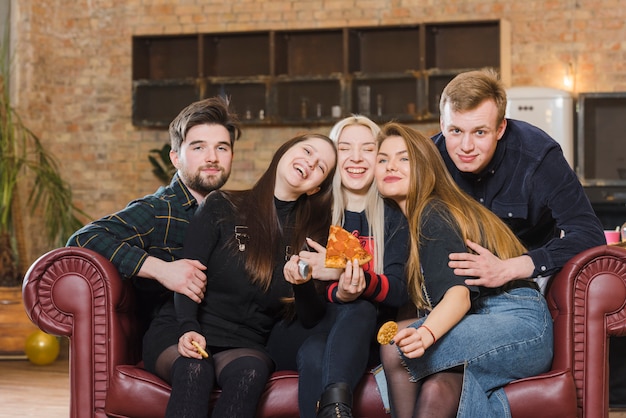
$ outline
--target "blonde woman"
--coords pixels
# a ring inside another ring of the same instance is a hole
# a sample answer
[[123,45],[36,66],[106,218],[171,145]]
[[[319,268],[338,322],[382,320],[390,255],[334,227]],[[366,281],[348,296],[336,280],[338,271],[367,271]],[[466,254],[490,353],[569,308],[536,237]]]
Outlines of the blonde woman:
[[450,253],[467,252],[468,241],[475,242],[502,259],[520,256],[526,251],[508,227],[495,215],[459,189],[447,170],[439,153],[432,141],[413,129],[391,122],[383,127],[380,135],[376,171],[377,186],[382,195],[395,201],[408,218],[411,246],[407,269],[407,279],[411,298],[418,307],[428,309],[428,315],[411,323],[396,334],[391,345],[382,347],[381,356],[388,385],[393,417],[421,417],[432,411],[433,399],[421,399],[421,387],[440,373],[457,371],[463,382],[457,409],[444,416],[471,417],[498,417],[511,416],[503,386],[513,380],[541,373],[549,369],[552,358],[552,322],[546,303],[534,281],[523,279],[514,280],[499,288],[487,288],[465,284],[466,276],[457,276],[448,265]]
[[[313,276],[319,282],[326,281],[325,291],[328,302],[326,314],[322,322],[313,329],[305,329],[297,322],[280,324],[275,330],[272,348],[279,369],[297,369],[299,373],[299,405],[301,418],[323,417],[352,418],[352,393],[370,364],[378,364],[378,350],[371,350],[377,326],[382,321],[395,318],[397,308],[408,301],[404,268],[408,252],[408,231],[405,218],[397,207],[386,204],[379,194],[374,181],[374,171],[376,159],[376,137],[380,129],[372,120],[360,115],[353,115],[338,122],[331,130],[329,136],[336,144],[338,156],[336,173],[333,182],[333,208],[332,223],[341,226],[358,238],[361,243],[373,256],[373,261],[361,267],[357,264],[349,263],[345,270],[324,268],[325,246],[308,239],[309,251],[301,251],[298,256],[312,268]],[[376,354],[374,359],[369,355]]]

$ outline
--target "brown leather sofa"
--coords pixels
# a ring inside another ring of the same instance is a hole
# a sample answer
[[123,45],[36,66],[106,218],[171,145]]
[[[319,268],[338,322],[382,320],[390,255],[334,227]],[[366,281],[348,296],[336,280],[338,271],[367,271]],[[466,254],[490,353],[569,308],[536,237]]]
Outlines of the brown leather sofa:
[[[166,383],[142,369],[139,356],[141,335],[133,310],[133,292],[126,282],[122,282],[116,270],[106,259],[91,251],[78,248],[60,248],[43,255],[29,269],[23,284],[23,297],[28,315],[35,324],[48,333],[68,337],[70,342],[71,418],[113,417],[154,418],[163,416],[170,389]],[[608,417],[608,336],[626,335],[626,250],[613,246],[601,246],[586,251],[573,258],[553,280],[546,296],[554,319],[555,349],[552,370],[541,375],[513,382],[506,387],[513,417]],[[258,410],[258,417],[297,418],[297,374],[292,372],[275,373],[266,389]],[[374,379],[369,373],[363,379],[355,395],[355,417],[386,417]]]

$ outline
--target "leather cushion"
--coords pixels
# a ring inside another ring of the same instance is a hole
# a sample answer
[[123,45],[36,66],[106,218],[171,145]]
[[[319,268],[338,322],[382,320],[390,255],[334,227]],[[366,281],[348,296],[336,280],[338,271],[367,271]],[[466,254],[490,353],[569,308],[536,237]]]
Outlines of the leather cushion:
[[509,401],[513,417],[552,418],[573,417],[578,416],[576,397],[576,388],[571,370],[553,370],[540,375],[517,380],[505,386],[505,392]]
[[[142,368],[140,363],[139,365],[123,365],[117,366],[111,377],[106,399],[105,412],[112,417],[153,418],[162,417],[165,411],[171,388],[166,382]],[[281,371],[273,374],[260,401],[258,413],[258,417],[286,418],[295,418],[299,416],[297,396],[298,386],[297,380],[298,376],[296,372],[288,371]],[[389,418],[384,410],[378,389],[373,375],[367,373],[354,394],[354,415],[363,418]],[[219,395],[219,389],[213,393],[213,402]]]

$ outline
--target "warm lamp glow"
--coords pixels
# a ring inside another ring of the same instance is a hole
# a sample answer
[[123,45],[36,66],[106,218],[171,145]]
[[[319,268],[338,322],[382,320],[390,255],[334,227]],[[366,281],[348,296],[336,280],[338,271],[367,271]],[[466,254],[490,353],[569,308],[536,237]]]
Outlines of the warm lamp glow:
[[563,79],[563,83],[566,89],[568,90],[572,90],[574,85],[574,78],[573,65],[571,62],[567,64],[565,72]]

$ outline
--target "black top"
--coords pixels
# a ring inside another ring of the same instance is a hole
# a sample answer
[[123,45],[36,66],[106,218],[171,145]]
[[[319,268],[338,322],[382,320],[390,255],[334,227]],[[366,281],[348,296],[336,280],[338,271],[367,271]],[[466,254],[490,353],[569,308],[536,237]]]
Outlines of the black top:
[[317,321],[324,315],[324,303],[311,281],[294,287],[284,279],[283,268],[288,255],[289,230],[294,230],[289,220],[295,203],[275,200],[278,216],[285,232],[283,239],[284,252],[276,255],[275,266],[271,283],[267,291],[253,282],[245,270],[244,263],[247,250],[245,237],[248,232],[244,225],[236,224],[233,207],[221,192],[213,192],[202,203],[191,223],[184,244],[184,258],[200,260],[207,268],[207,286],[204,299],[199,305],[182,294],[175,294],[174,303],[170,302],[164,308],[165,315],[175,309],[180,324],[180,335],[191,330],[204,334],[208,346],[223,347],[263,347],[272,327],[286,313],[283,298],[295,296],[297,311],[303,323]]
[[[366,288],[360,297],[371,301],[380,303],[396,308],[404,305],[408,300],[405,268],[409,250],[409,237],[407,221],[405,217],[399,209],[386,203],[384,209],[384,248],[383,273],[379,275],[374,272],[373,260],[363,266],[366,284]],[[344,215],[344,223],[342,227],[358,238],[362,246],[372,254],[375,244],[373,239],[370,235],[369,226],[365,212],[353,212],[345,210]],[[339,302],[336,296],[338,286],[338,282],[334,282],[328,287],[327,296],[332,302]]]
[[423,292],[428,302],[434,307],[440,302],[447,290],[454,286],[459,285],[466,287],[470,290],[470,296],[473,301],[480,295],[480,287],[474,286],[469,286],[464,283],[465,279],[472,278],[468,276],[457,276],[448,265],[449,253],[463,253],[469,251],[458,229],[454,227],[453,219],[445,206],[440,203],[432,203],[426,206],[422,219],[422,234],[419,248],[420,260],[424,278]]

